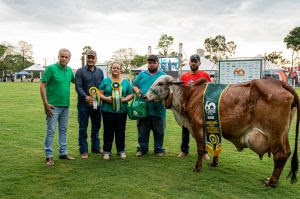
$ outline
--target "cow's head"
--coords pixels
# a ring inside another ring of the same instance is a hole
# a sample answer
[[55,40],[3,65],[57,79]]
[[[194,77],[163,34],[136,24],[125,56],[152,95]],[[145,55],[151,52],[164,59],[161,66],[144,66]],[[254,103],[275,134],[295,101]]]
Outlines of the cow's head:
[[175,80],[172,76],[166,75],[162,75],[164,76],[160,76],[153,84],[150,88],[148,92],[145,94],[145,98],[149,101],[161,101],[165,104],[167,108],[171,108],[172,104],[172,100],[173,96],[172,87],[174,85],[178,85],[183,83],[181,81],[179,82]]

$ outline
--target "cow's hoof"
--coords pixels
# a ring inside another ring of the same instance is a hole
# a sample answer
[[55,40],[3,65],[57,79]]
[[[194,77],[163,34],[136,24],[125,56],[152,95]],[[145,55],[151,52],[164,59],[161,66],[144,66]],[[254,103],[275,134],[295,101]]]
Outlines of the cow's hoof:
[[193,170],[193,172],[200,172],[200,168],[198,168],[194,167]]
[[276,188],[278,185],[278,183],[275,183],[270,180],[270,178],[266,178],[268,179],[263,180],[263,183],[266,184],[264,185],[269,187]]

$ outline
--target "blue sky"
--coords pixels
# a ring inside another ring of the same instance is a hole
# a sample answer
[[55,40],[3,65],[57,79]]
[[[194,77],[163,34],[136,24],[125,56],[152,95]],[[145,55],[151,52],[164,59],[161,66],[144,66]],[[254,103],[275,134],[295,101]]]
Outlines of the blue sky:
[[88,0],[84,1],[74,0],[53,1],[23,0],[0,0],[0,42],[5,41],[16,45],[19,40],[24,40],[32,44],[36,63],[43,63],[45,58],[48,65],[55,60],[59,48],[64,47],[69,48],[73,54],[70,64],[76,67],[80,65],[80,57],[83,46],[89,45],[98,52],[98,60],[102,62],[109,59],[114,51],[120,48],[134,48],[138,54],[147,54],[147,46],[151,45],[154,53],[157,52],[156,48],[160,34],[166,33],[175,37],[173,49],[178,51],[178,43],[182,42],[186,57],[195,52],[197,48],[203,48],[203,43],[206,38],[222,34],[229,40],[234,41],[237,45],[235,57],[248,56],[254,56],[274,51],[282,51],[289,60],[291,52],[286,49],[283,39],[293,28],[300,25],[300,0],[294,0],[281,1],[275,0],[262,0],[244,1],[226,0],[222,1],[212,0],[143,0]]

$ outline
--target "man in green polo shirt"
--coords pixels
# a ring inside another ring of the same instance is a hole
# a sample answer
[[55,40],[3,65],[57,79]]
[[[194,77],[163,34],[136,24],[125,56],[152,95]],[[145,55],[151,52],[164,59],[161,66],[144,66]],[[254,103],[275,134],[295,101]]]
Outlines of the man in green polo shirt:
[[46,133],[45,138],[44,147],[46,158],[46,164],[50,166],[54,165],[52,149],[54,135],[57,122],[58,124],[58,130],[59,138],[58,136],[59,148],[59,158],[62,159],[73,160],[74,158],[68,155],[67,148],[66,136],[68,123],[68,117],[70,101],[70,82],[74,82],[74,75],[71,69],[67,64],[69,63],[71,55],[70,50],[63,48],[59,50],[58,56],[59,62],[55,64],[48,66],[43,74],[42,81],[40,85],[40,91],[45,110],[47,123],[46,121]]
[[[137,124],[138,132],[138,144],[136,156],[140,157],[147,153],[148,153],[149,138],[151,129],[153,131],[154,141],[154,153],[159,157],[164,155],[164,151],[163,144],[165,124],[166,110],[162,102],[147,102],[147,106],[149,115],[146,117],[138,120]],[[140,73],[135,79],[133,83],[133,89],[135,93],[138,97],[143,96],[147,93],[151,86],[160,76],[165,75],[165,73],[158,70],[159,61],[157,55],[150,55],[147,60],[148,64],[148,70]]]

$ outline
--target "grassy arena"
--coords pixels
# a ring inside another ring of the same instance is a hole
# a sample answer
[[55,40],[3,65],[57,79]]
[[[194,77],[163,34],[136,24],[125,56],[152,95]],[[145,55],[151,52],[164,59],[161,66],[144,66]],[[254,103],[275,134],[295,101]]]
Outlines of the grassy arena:
[[[290,166],[290,158],[281,176],[279,187],[275,189],[264,187],[260,180],[270,176],[273,168],[273,159],[265,156],[261,162],[257,156],[247,148],[242,152],[237,152],[234,146],[227,141],[223,142],[223,152],[220,157],[220,167],[211,169],[205,161],[202,172],[196,174],[191,172],[196,160],[196,147],[194,139],[191,140],[191,148],[189,156],[181,160],[176,157],[181,141],[181,129],[175,121],[171,110],[167,114],[167,126],[165,134],[165,140],[166,156],[160,158],[153,155],[153,137],[151,136],[149,155],[139,158],[135,157],[137,138],[137,133],[134,121],[127,121],[126,142],[127,159],[123,161],[117,157],[115,147],[113,147],[114,156],[108,161],[103,160],[100,155],[91,154],[88,160],[80,159],[78,149],[78,130],[76,100],[76,94],[73,84],[69,119],[68,138],[68,152],[75,157],[75,161],[58,160],[57,132],[55,136],[54,145],[54,155],[55,167],[49,167],[45,165],[44,160],[43,144],[45,131],[45,117],[39,93],[39,83],[0,83],[0,169],[1,173],[0,182],[0,198],[143,198],[271,198],[300,198],[300,182],[292,186],[286,179]],[[292,149],[294,148],[295,124],[293,122],[289,136]],[[101,146],[102,142],[102,128],[101,130]]]

